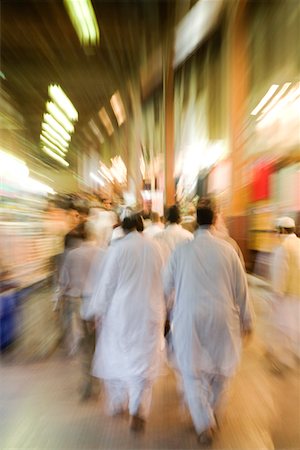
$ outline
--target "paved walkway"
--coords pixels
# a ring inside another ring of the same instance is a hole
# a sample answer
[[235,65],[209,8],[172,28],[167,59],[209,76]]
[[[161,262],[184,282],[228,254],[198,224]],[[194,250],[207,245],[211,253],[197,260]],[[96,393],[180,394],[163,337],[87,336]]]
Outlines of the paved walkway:
[[[43,362],[24,364],[13,362],[3,358],[0,370],[0,449],[74,450],[107,449],[199,449],[189,414],[182,408],[177,392],[173,375],[168,369],[155,385],[152,410],[144,435],[133,436],[129,430],[129,418],[125,416],[114,418],[107,417],[105,413],[105,400],[103,391],[97,400],[91,400],[86,403],[79,403],[78,389],[80,381],[80,363],[77,359],[67,360],[59,351]],[[275,449],[300,449],[300,367],[281,376],[272,374],[265,353],[263,342],[264,320],[263,313],[262,288],[252,289],[256,307],[259,311],[256,335],[244,351],[242,363],[238,373],[232,383],[229,395],[227,411],[213,445],[212,449],[252,450]]]

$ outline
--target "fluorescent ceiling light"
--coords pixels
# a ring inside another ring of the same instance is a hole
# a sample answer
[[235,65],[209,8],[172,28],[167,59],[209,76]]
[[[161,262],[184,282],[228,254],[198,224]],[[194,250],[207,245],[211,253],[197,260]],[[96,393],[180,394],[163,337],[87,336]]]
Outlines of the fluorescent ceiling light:
[[278,89],[279,85],[275,84],[271,86],[265,95],[259,103],[253,110],[251,113],[251,115],[257,115],[261,110],[267,103],[269,101],[276,91]]
[[61,151],[66,152],[68,151],[68,148],[69,144],[67,143],[63,144],[61,143],[50,135],[47,131],[43,130],[40,132],[42,133],[41,135],[45,136],[47,139],[59,148],[60,148]]
[[175,68],[181,63],[200,45],[216,23],[224,4],[224,0],[198,0],[195,4],[179,23],[176,28],[175,35],[175,47],[173,64]]
[[126,118],[124,107],[119,91],[116,91],[113,95],[110,100],[111,105],[117,120],[119,126],[121,126],[124,122]]
[[54,144],[48,139],[45,136],[41,135],[40,136],[41,141],[49,147],[51,148],[51,150],[56,152],[62,156],[63,157],[65,156],[66,150],[64,151],[62,151],[59,147]]
[[[49,95],[52,99],[59,107],[69,119],[73,121],[77,121],[78,119],[78,114],[72,103],[59,85],[49,85],[48,92]],[[77,1],[73,1],[74,4],[77,4],[79,0],[75,0]]]
[[101,121],[105,127],[109,136],[110,136],[113,134],[114,130],[113,126],[109,117],[104,107],[99,111],[99,117]]
[[54,159],[61,164],[66,167],[70,166],[68,165],[70,164],[66,161],[60,156],[56,153],[52,151],[52,150],[45,146],[43,146],[43,151],[49,156]]
[[56,104],[52,102],[47,102],[46,104],[46,108],[49,113],[53,116],[55,120],[61,124],[64,128],[66,130],[70,133],[74,133],[74,127],[73,125],[62,111],[58,108]]
[[74,28],[80,41],[82,45],[87,46],[91,46],[99,44],[100,36],[99,28],[91,0],[64,0],[64,4]]
[[92,120],[90,120],[89,123],[89,125],[91,129],[96,136],[99,140],[102,145],[104,143],[104,139],[102,134],[98,127],[96,125],[94,121]]
[[[64,147],[68,147],[68,142],[62,138],[60,134],[59,134],[51,128],[48,124],[42,123],[42,129],[45,131],[57,141]],[[70,137],[69,138],[70,140]]]
[[102,179],[96,175],[94,173],[90,172],[90,176],[91,178],[102,186],[104,186],[105,185]]
[[262,112],[262,116],[264,116],[276,105],[280,98],[282,98],[282,97],[290,86],[291,84],[291,82],[287,82],[289,83],[285,83],[283,86],[271,101],[267,106]]
[[70,134],[50,115],[51,114],[46,113],[44,115],[44,122],[46,122],[53,130],[59,134],[67,141],[69,141],[71,138]]

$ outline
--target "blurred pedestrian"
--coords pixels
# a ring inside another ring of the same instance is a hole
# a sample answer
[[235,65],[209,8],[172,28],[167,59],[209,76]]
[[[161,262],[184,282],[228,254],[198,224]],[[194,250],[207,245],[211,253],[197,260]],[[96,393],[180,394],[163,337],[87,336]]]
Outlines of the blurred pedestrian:
[[[94,350],[94,345],[95,337],[92,323],[88,323],[88,319],[87,312],[89,300],[92,294],[93,288],[93,281],[96,277],[91,271],[100,270],[100,264],[104,257],[105,252],[96,245],[95,236],[95,232],[91,224],[86,223],[82,237],[83,242],[77,249],[70,250],[66,256],[59,279],[59,294],[60,300],[59,304],[62,310],[63,335],[68,355],[72,356],[79,350],[81,343],[83,348],[83,372],[84,376],[82,392],[82,398],[90,396],[91,388],[90,367]],[[97,268],[92,266],[97,260]]]
[[148,237],[153,237],[159,233],[163,231],[164,227],[165,226],[161,223],[159,214],[156,212],[152,212],[151,215],[151,224],[144,230],[144,234]]
[[183,229],[180,223],[181,221],[181,217],[179,208],[175,204],[169,208],[167,215],[167,226],[162,232],[155,235],[156,242],[158,243],[160,248],[164,263],[166,263],[171,253],[175,248],[179,244],[183,242],[193,240],[193,234],[187,230]]
[[249,304],[247,283],[245,273],[235,251],[225,242],[212,236],[209,230],[213,224],[214,212],[210,207],[199,207],[197,211],[197,220],[199,227],[192,242],[177,247],[172,254],[164,274],[165,293],[169,295],[175,289],[175,299],[173,307],[172,336],[176,362],[182,376],[185,396],[200,443],[209,445],[212,441],[212,432],[216,425],[215,413],[220,404],[223,392],[229,379],[233,374],[239,361],[241,344],[241,334],[249,334],[252,328],[252,318]]
[[300,256],[300,240],[295,233],[295,223],[293,219],[289,217],[280,217],[277,222],[281,243],[275,250],[271,267],[271,281],[273,292],[273,319],[274,333],[272,334],[271,351],[273,358],[273,368],[278,371],[286,367],[293,368],[295,364],[295,357],[300,359]]
[[161,259],[156,245],[137,231],[138,223],[135,216],[124,218],[122,225],[125,236],[109,247],[102,276],[93,297],[91,307],[92,311],[101,323],[96,348],[93,373],[99,378],[104,379],[109,401],[109,410],[112,415],[122,412],[127,405],[127,399],[131,422],[131,428],[134,432],[143,430],[150,406],[153,381],[158,374],[159,367],[162,354],[161,345],[163,338],[164,308],[161,274]]

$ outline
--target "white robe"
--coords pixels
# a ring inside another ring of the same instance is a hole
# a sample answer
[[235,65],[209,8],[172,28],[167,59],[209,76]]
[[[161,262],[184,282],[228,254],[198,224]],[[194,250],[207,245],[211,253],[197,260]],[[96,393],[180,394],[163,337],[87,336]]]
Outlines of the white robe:
[[128,380],[138,377],[142,379],[152,379],[157,375],[162,354],[161,347],[163,336],[163,327],[165,312],[161,274],[162,263],[160,257],[159,251],[155,243],[135,231],[130,233],[111,246],[108,250],[98,288],[94,294],[92,301],[95,314],[102,317],[101,328],[97,342],[94,360],[94,376],[108,380]]
[[155,235],[154,238],[159,245],[164,264],[167,262],[172,252],[178,244],[189,241],[193,239],[193,234],[185,229],[179,224],[170,224],[160,233]]
[[245,274],[237,254],[229,244],[212,236],[208,230],[197,230],[194,241],[178,246],[173,253],[164,274],[164,288],[168,296],[175,287],[175,302],[173,310],[173,342],[176,360],[180,370],[183,375],[199,378],[202,372],[227,376],[232,375],[239,361],[241,342],[241,329],[251,329],[252,318],[251,309],[249,304],[247,283]]
[[289,235],[282,235],[282,242],[280,246],[275,249],[271,265],[271,281],[273,292],[273,300],[271,316],[273,331],[270,337],[269,347],[272,354],[283,364],[293,368],[295,364],[294,355],[300,358],[300,282],[300,239],[294,234]]

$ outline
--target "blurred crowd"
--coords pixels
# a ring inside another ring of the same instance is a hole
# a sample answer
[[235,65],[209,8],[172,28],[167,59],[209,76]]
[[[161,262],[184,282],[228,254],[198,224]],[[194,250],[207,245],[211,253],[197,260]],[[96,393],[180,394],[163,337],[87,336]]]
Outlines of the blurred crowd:
[[[81,400],[86,400],[96,394],[99,388],[97,379],[101,379],[106,392],[108,414],[117,415],[128,409],[131,418],[130,429],[135,432],[143,431],[150,408],[153,383],[165,362],[175,371],[183,401],[189,409],[200,445],[212,444],[224,404],[224,394],[239,362],[243,343],[251,336],[253,329],[253,307],[250,299],[243,255],[237,243],[230,237],[224,221],[213,200],[208,198],[200,199],[196,205],[190,203],[183,216],[178,205],[170,206],[164,218],[154,211],[140,211],[114,204],[108,199],[88,201],[76,198],[62,204],[59,200],[49,202],[46,224],[49,233],[55,235],[56,255],[53,259],[55,292],[53,300],[55,313],[60,324],[63,348],[68,356],[80,355],[82,362]],[[300,253],[300,241],[295,234],[295,222],[289,217],[280,217],[276,224],[279,245],[275,251],[271,266],[272,306],[271,312],[272,332],[269,337],[268,354],[274,369],[278,372],[293,368],[300,357],[299,347]]]

